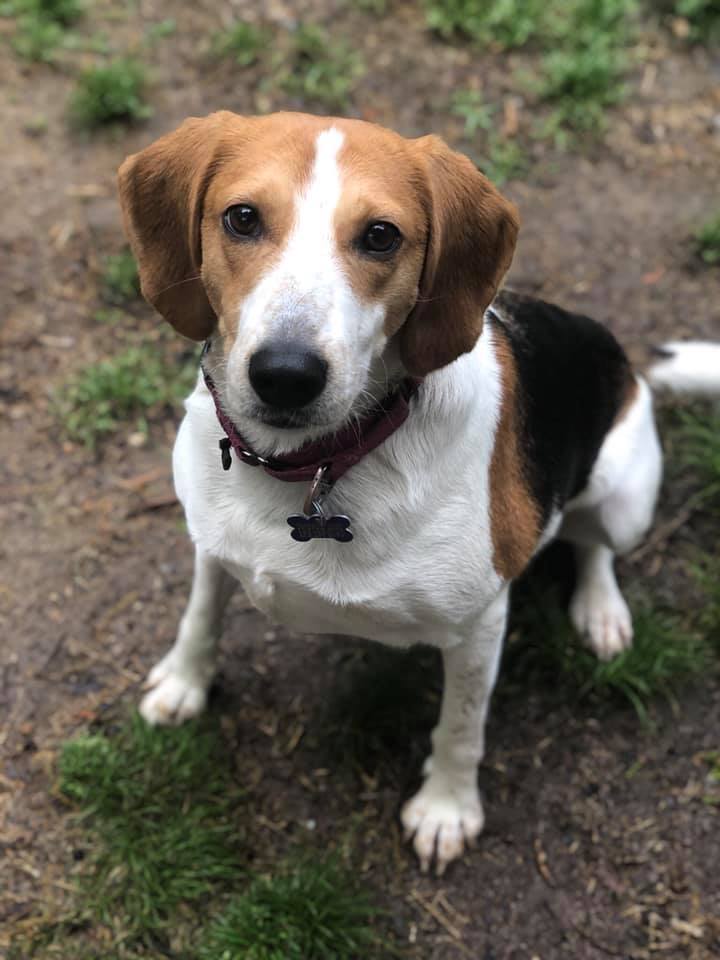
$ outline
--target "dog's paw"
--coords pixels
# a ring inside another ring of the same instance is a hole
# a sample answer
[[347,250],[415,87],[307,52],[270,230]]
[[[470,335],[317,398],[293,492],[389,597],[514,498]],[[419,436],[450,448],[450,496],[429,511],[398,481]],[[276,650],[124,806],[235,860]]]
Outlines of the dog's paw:
[[139,709],[141,716],[151,725],[176,725],[198,715],[204,710],[207,700],[207,693],[211,678],[211,673],[180,668],[171,652],[151,670],[144,687],[150,691],[143,697]]
[[619,591],[615,590],[606,592],[596,588],[590,588],[585,590],[578,590],[572,600],[570,607],[571,620],[583,641],[596,655],[600,660],[608,661],[631,646],[633,638],[632,618],[627,605]]
[[476,785],[457,785],[442,777],[431,774],[420,790],[402,809],[401,818],[407,840],[414,836],[413,845],[419,858],[422,872],[427,872],[434,858],[437,875],[441,876],[450,862],[462,855],[465,844],[471,845],[482,830],[485,819]]

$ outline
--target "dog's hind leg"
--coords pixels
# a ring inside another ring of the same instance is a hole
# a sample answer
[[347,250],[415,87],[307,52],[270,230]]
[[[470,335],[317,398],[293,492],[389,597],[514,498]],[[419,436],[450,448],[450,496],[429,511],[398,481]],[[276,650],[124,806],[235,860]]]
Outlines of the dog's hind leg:
[[653,417],[650,391],[643,380],[639,380],[635,398],[625,414],[609,432],[600,451],[587,487],[568,507],[559,537],[575,544],[578,569],[577,586],[570,605],[571,619],[584,641],[602,659],[609,659],[631,645],[633,634],[630,612],[617,584],[613,567],[614,555],[626,553],[638,544],[651,525],[661,477],[662,457]]
[[205,708],[208,690],[215,671],[215,647],[220,634],[223,614],[237,581],[225,571],[218,561],[197,549],[192,588],[188,604],[179,626],[176,642],[167,655],[151,670],[145,685],[148,690],[140,705],[140,713],[149,724],[178,724],[198,714]]

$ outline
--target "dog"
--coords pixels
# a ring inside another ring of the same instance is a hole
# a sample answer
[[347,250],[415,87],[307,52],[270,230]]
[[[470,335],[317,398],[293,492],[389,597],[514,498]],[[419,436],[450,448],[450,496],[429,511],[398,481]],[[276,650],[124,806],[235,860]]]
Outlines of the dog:
[[710,397],[720,397],[720,345],[714,343],[697,341],[687,342],[673,341],[655,349],[655,353],[663,358],[648,371],[648,379],[655,388],[680,394]]
[[251,119],[223,112],[190,120],[124,162],[118,174],[126,233],[137,261],[144,296],[180,334],[205,344],[197,386],[187,400],[173,455],[174,479],[196,552],[192,590],[173,648],[150,672],[140,710],[150,724],[179,723],[205,707],[224,608],[238,580],[258,610],[294,631],[354,635],[402,647],[424,642],[441,649],[444,668],[444,696],[420,791],[403,806],[400,819],[425,871],[434,861],[438,874],[480,834],[484,817],[477,784],[489,698],[497,676],[511,583],[549,540],[560,536],[575,545],[579,573],[570,611],[580,635],[600,658],[611,658],[632,641],[632,618],[615,579],[613,557],[633,549],[651,525],[663,464],[647,382],[635,374],[613,335],[592,320],[518,294],[499,291],[512,259],[518,228],[518,212],[470,162],[432,135],[411,140],[367,122],[282,113]]

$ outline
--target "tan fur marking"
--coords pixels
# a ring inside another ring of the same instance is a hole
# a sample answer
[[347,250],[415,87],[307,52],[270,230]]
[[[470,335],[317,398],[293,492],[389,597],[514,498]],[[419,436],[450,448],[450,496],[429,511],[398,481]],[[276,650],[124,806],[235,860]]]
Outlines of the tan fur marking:
[[632,407],[637,397],[639,389],[639,385],[635,376],[630,373],[628,380],[624,387],[621,404],[613,422],[613,427],[618,425],[627,415]]
[[[343,147],[338,158],[343,182],[342,194],[335,215],[336,239],[344,270],[356,295],[365,303],[382,303],[385,310],[384,332],[390,337],[402,325],[416,301],[427,239],[425,219],[421,196],[422,172],[405,139],[394,133],[375,126],[337,123],[344,136]],[[397,251],[385,260],[364,255],[358,245],[368,225],[379,220],[391,222],[399,229],[403,239]]]
[[509,344],[500,332],[492,331],[495,354],[501,370],[502,396],[500,415],[490,468],[490,514],[493,549],[493,564],[498,574],[506,580],[512,580],[522,573],[536,548],[540,532],[540,516],[538,507],[532,496],[524,472],[520,443],[520,430],[517,385],[517,371]]

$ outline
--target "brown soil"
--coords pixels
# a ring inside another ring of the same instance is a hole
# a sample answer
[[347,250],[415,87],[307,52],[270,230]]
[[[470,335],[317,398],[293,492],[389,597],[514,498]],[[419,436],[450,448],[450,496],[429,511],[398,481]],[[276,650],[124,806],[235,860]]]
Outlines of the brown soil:
[[[271,862],[293,839],[310,833],[322,843],[337,843],[351,828],[366,877],[392,912],[392,925],[419,957],[491,960],[628,957],[708,958],[720,955],[720,820],[701,754],[720,748],[720,676],[711,671],[669,707],[656,707],[654,732],[643,729],[630,709],[595,710],[516,683],[496,698],[488,734],[489,752],[480,774],[489,822],[479,844],[440,881],[420,876],[398,829],[398,807],[413,785],[436,705],[436,660],[427,654],[400,657],[348,640],[301,638],[270,628],[243,600],[235,600],[227,622],[216,710],[250,795],[249,822],[258,862]],[[146,671],[170,644],[188,591],[192,555],[171,490],[170,450],[176,423],[160,418],[143,447],[129,444],[130,427],[97,456],[64,441],[51,410],[51,392],[70,372],[117,349],[123,334],[96,323],[100,259],[122,247],[113,173],[124,156],[192,113],[302,106],[260,86],[261,72],[208,62],[202,39],[222,25],[213,5],[175,1],[120,21],[100,5],[92,23],[108,28],[114,49],[138,48],[146,24],[174,15],[178,31],[142,54],[153,67],[154,120],[119,136],[87,138],[69,131],[64,112],[73,70],[23,64],[5,49],[0,60],[0,101],[3,120],[0,405],[1,462],[0,703],[2,714],[0,786],[4,867],[0,867],[0,949],[65,895],[73,856],[62,807],[52,790],[57,745],[121,700],[133,704]],[[613,120],[603,143],[569,155],[535,144],[527,177],[506,187],[521,209],[524,226],[512,276],[515,285],[587,312],[610,325],[637,362],[644,363],[650,344],[684,334],[720,336],[720,274],[695,263],[687,236],[718,201],[720,71],[707,51],[674,49],[653,33],[650,64]],[[460,144],[460,127],[446,109],[451,91],[480,76],[491,99],[506,94],[514,59],[442,44],[424,31],[416,4],[397,2],[382,21],[329,0],[293,4],[269,3],[269,17],[287,24],[303,10],[354,37],[371,69],[358,86],[351,111],[412,134],[435,131]],[[348,702],[357,705],[368,677],[389,669],[416,681],[419,712],[380,734],[368,725],[366,745],[334,729]],[[664,596],[680,595],[683,574],[675,545],[687,535],[702,541],[702,523],[624,569],[626,579],[652,577]],[[149,310],[138,306],[125,334],[157,322]],[[680,494],[667,490],[664,519],[671,515]],[[30,129],[39,115],[48,118],[44,133]]]

